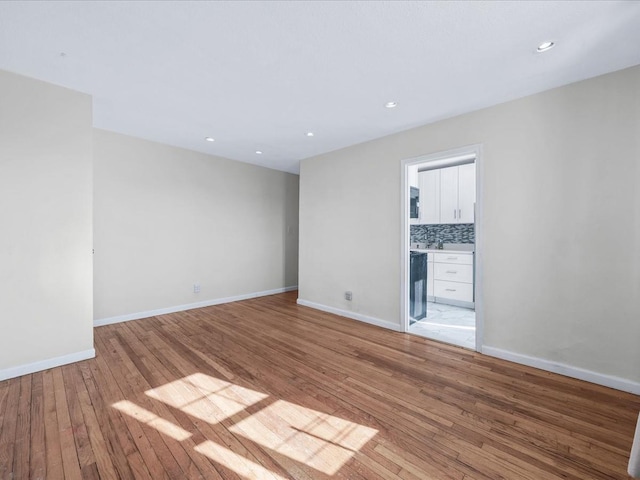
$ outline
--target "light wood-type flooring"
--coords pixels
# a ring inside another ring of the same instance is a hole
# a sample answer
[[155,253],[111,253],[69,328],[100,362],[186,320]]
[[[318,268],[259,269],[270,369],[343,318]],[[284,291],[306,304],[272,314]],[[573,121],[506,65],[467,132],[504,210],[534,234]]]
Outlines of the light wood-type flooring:
[[640,397],[491,358],[412,335],[397,333],[296,305],[296,292],[283,294],[96,328],[95,335],[97,358],[0,382],[0,479],[184,479],[191,478],[214,479],[460,479],[627,479],[626,466],[640,403]]

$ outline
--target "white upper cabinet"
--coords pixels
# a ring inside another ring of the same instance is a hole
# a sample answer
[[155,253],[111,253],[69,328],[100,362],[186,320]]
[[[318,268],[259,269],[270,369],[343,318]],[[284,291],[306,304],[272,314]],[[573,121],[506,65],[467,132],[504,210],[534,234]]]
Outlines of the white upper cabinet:
[[440,218],[440,223],[446,224],[457,223],[458,199],[458,167],[450,167],[441,169],[441,173],[440,177],[441,187]]
[[475,223],[476,184],[475,163],[458,166],[458,206],[459,210],[458,214],[457,223]]
[[408,169],[408,175],[407,179],[409,186],[410,187],[414,187],[419,188],[418,167],[416,166],[409,166]]
[[440,223],[444,224],[465,223],[474,223],[475,197],[475,163],[440,169]]
[[419,172],[420,203],[419,218],[419,224],[436,224],[440,223],[440,170],[429,170],[431,171]]
[[419,219],[410,219],[410,224],[442,224],[475,223],[475,202],[476,190],[475,163],[418,172],[410,167],[408,179],[409,185],[419,188]]

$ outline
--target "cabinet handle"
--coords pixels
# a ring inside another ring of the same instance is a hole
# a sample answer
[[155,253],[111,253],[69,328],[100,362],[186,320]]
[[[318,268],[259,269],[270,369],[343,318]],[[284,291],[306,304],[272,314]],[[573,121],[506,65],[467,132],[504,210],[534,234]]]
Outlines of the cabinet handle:
[[458,218],[456,216],[456,209],[454,209],[454,219]]
[[458,219],[461,219],[461,209],[458,209]]
[[449,289],[445,289],[445,291],[454,292],[457,290],[455,289],[451,289],[447,288]]
[[457,260],[458,257],[447,257],[447,260]]
[[448,274],[455,274],[458,272],[456,271],[449,271],[451,270],[445,272]]

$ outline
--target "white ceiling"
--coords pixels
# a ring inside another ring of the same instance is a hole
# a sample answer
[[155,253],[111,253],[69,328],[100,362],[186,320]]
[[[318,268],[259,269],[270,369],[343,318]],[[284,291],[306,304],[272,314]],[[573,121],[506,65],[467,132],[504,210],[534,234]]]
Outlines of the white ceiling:
[[[441,119],[640,63],[640,1],[465,1],[329,1],[141,2],[0,2],[0,68],[93,94],[95,127],[296,173],[299,160]],[[543,54],[534,53],[538,43],[553,39],[557,47]],[[398,101],[396,109],[384,109],[385,102]],[[215,142],[204,142],[205,136],[215,137]]]

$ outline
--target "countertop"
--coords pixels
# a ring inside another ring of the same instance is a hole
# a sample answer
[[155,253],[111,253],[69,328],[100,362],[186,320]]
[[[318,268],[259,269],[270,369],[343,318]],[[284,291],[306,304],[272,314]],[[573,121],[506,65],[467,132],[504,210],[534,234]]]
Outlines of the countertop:
[[444,253],[448,254],[455,253],[474,253],[474,244],[459,244],[449,245],[445,244],[443,249],[436,249],[432,247],[424,249],[410,248],[410,251],[425,253]]

